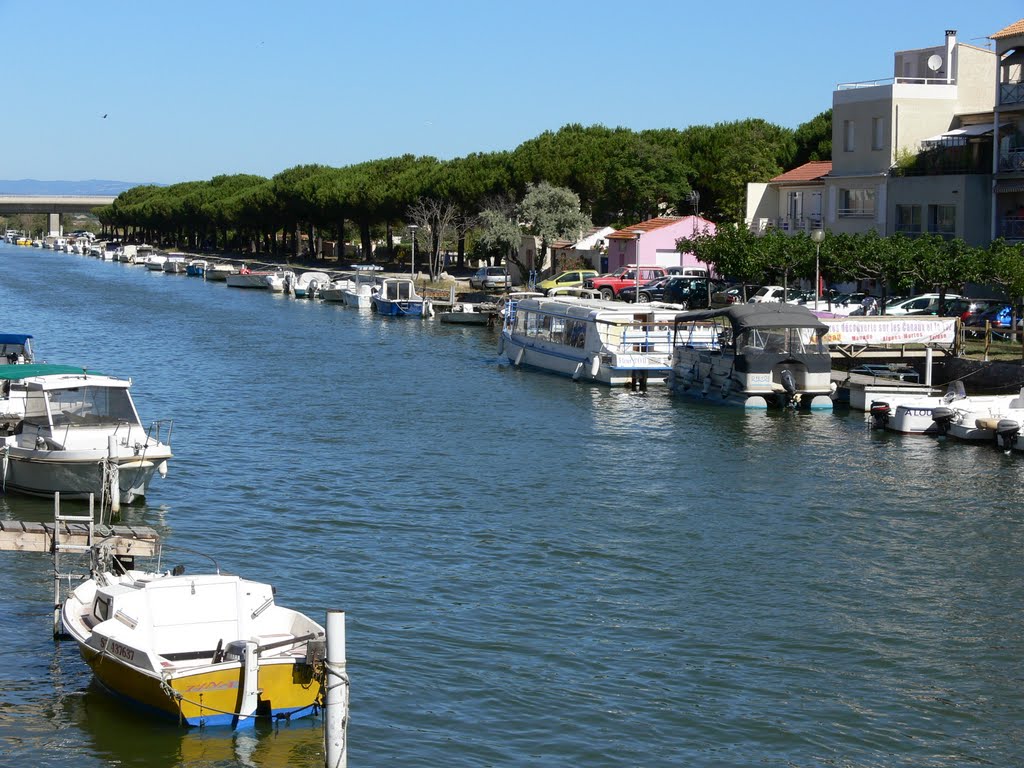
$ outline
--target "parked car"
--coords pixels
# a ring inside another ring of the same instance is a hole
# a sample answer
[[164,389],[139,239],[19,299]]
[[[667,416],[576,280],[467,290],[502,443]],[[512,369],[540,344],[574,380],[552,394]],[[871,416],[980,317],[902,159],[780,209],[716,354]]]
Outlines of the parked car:
[[545,293],[556,287],[582,287],[588,278],[597,277],[599,273],[595,270],[583,270],[578,269],[565,271],[539,282],[536,287],[538,291]]
[[610,300],[617,298],[622,288],[632,285],[635,287],[638,271],[640,284],[644,284],[658,278],[667,276],[666,268],[659,266],[643,266],[628,265],[621,267],[612,274],[589,278],[585,282],[585,287],[598,290],[603,298]]
[[504,267],[482,267],[469,279],[470,287],[484,289],[507,289],[511,287],[511,279],[507,271]]
[[[648,303],[652,301],[663,301],[664,291],[667,285],[672,279],[671,277],[662,277],[643,284],[639,288],[639,303]],[[632,302],[636,301],[637,289],[635,285],[629,285],[619,289],[618,296],[619,299],[626,302]]]
[[787,289],[781,286],[763,286],[748,299],[748,303],[770,303],[787,302],[798,299],[803,292],[798,289]]
[[924,310],[915,310],[906,314],[915,316],[924,315],[951,317],[958,317],[964,322],[972,316],[980,314],[991,308],[995,307],[1000,309],[1005,306],[1005,302],[992,299],[959,298],[948,300],[941,310],[937,303]]
[[662,301],[680,305],[686,309],[703,309],[709,307],[710,297],[725,287],[725,283],[710,281],[710,291],[708,280],[683,277],[675,277],[670,279],[663,292]]
[[[994,329],[1007,331],[1013,327],[1013,307],[1007,303],[1001,303],[970,316],[962,323],[969,334],[976,336],[982,335],[987,322]],[[1021,328],[1024,324],[1024,306],[1017,309],[1017,327]]]
[[[885,312],[888,315],[905,315],[911,312],[930,309],[938,306],[940,295],[937,293],[927,293],[896,302],[891,302],[886,305]],[[946,300],[957,299],[962,298],[959,294],[948,293],[944,296]]]
[[667,268],[668,275],[680,276],[692,278],[702,278],[706,280],[708,277],[708,270],[702,267],[686,266],[671,266]]
[[726,307],[736,303],[743,303],[758,290],[761,286],[739,284],[727,287],[713,293],[711,299],[711,307],[716,308]]

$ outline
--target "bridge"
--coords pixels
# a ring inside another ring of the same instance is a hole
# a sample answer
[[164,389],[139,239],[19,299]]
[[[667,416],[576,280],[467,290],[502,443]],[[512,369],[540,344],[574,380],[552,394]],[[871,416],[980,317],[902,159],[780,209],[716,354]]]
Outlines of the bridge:
[[109,205],[115,200],[115,196],[103,195],[0,195],[0,214],[47,214],[49,218],[49,234],[54,235],[61,235],[60,215],[66,213],[78,213],[89,212],[94,208]]

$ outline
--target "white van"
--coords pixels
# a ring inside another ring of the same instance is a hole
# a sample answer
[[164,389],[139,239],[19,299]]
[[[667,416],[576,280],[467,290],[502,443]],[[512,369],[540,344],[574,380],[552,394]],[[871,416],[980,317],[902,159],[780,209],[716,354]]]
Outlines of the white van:
[[702,267],[686,266],[672,266],[667,268],[667,273],[672,276],[681,276],[695,278],[708,278],[708,270]]

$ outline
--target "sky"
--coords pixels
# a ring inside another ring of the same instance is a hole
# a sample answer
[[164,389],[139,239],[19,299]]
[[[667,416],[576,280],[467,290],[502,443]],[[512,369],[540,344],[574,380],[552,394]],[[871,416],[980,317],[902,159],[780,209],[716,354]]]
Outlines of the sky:
[[836,83],[891,77],[895,51],[943,44],[945,29],[957,29],[959,41],[988,48],[988,36],[1024,16],[1021,0],[903,0],[790,4],[757,2],[613,2],[606,0],[133,0],[0,0],[3,106],[0,110],[0,179],[105,180],[161,184],[208,179],[221,174],[250,173],[268,177],[303,163],[341,166],[409,153],[447,159],[472,153],[509,150],[547,130],[574,123],[634,129],[677,128],[757,117],[792,129],[830,107]]

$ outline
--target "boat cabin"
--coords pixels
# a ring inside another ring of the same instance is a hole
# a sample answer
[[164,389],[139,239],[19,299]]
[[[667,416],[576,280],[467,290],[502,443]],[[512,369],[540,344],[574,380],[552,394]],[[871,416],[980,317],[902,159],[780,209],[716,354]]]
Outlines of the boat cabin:
[[26,334],[5,333],[0,335],[0,365],[9,364],[20,364],[33,363],[34,353],[32,345],[33,336]]

